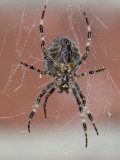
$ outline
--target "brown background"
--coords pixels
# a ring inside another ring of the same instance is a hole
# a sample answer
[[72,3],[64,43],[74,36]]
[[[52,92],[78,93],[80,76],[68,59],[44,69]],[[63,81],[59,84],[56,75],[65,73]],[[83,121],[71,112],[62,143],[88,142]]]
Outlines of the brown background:
[[[92,113],[100,134],[102,137],[96,139],[96,136],[91,124],[86,116],[88,127],[88,133],[95,138],[94,142],[90,139],[89,145],[96,148],[104,146],[104,139],[108,144],[108,148],[115,145],[113,133],[119,133],[120,111],[120,81],[119,83],[120,75],[119,68],[120,50],[119,43],[120,33],[119,8],[116,2],[111,4],[107,1],[96,3],[92,0],[91,3],[79,1],[69,1],[61,2],[50,0],[52,1],[48,1],[48,5],[44,21],[44,27],[46,44],[46,48],[50,45],[53,40],[62,35],[67,36],[74,40],[77,44],[82,54],[84,54],[87,37],[87,33],[86,24],[82,12],[86,11],[92,30],[92,41],[90,49],[90,53],[86,61],[82,65],[78,73],[82,73],[91,70],[99,69],[105,67],[107,68],[107,71],[77,79],[77,81],[83,92],[87,100],[88,107]],[[33,65],[37,68],[44,70],[43,55],[41,50],[40,41],[39,24],[44,3],[44,1],[37,1],[34,4],[30,1],[25,1],[18,4],[12,0],[12,4],[5,3],[1,5],[0,12],[0,94],[0,129],[3,136],[5,133],[7,138],[10,133],[18,137],[12,141],[20,141],[21,136],[24,136],[24,140],[26,140],[27,133],[27,127],[28,117],[36,101],[37,97],[41,91],[52,79],[50,76],[43,76],[40,79],[38,74],[20,65],[19,62],[22,61]],[[52,140],[50,135],[57,134],[53,136],[53,141],[57,144],[59,140],[54,139],[54,136],[57,137],[63,138],[60,133],[64,134],[69,133],[69,143],[72,144],[76,142],[80,147],[84,148],[84,138],[78,107],[71,92],[68,96],[64,93],[60,94],[56,92],[49,98],[47,105],[47,111],[48,117],[47,121],[44,117],[43,109],[44,97],[36,114],[32,120],[31,133],[31,137],[34,138],[42,134],[47,135],[48,140]],[[63,148],[66,147],[66,152],[71,151],[74,148],[79,158],[78,148],[76,146],[69,150],[70,146],[63,145]],[[42,156],[46,158],[43,150],[43,155],[37,151],[39,159]],[[88,150],[92,158],[95,156],[92,151]],[[52,142],[47,144],[47,140],[43,146],[47,145],[48,149]],[[6,140],[6,145],[13,144],[8,142],[11,137],[10,135],[7,142]],[[77,135],[77,139],[71,140],[71,137]],[[115,151],[116,158],[119,157],[117,150]],[[13,159],[12,150],[11,149],[10,156]],[[59,157],[64,153],[61,150]],[[18,151],[17,156],[22,153]],[[16,147],[16,143],[12,146]],[[75,158],[74,153],[72,158]],[[103,141],[99,142],[101,138]],[[65,143],[68,144],[66,139]],[[55,156],[53,151],[53,157]]]

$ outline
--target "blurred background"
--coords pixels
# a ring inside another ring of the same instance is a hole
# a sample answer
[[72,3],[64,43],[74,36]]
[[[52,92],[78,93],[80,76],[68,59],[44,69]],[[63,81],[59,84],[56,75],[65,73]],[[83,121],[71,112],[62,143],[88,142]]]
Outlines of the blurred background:
[[[56,0],[33,0],[16,1],[14,0],[5,0],[0,2],[0,159],[4,160],[13,159],[11,160],[23,159],[36,160],[40,158],[46,160],[51,159],[76,160],[81,159],[85,160],[102,159],[120,159],[119,146],[120,124],[120,74],[119,70],[120,64],[120,49],[119,45],[120,31],[120,1],[116,0],[112,1],[104,0],[99,1],[93,0],[90,1],[86,0],[64,0],[60,1]],[[32,120],[31,129],[31,134],[27,132],[28,117],[35,103],[38,96],[43,88],[52,81],[52,78],[48,76],[41,76],[37,73],[20,65],[19,62],[25,62],[38,68],[44,71],[44,57],[41,48],[41,43],[39,29],[39,24],[43,8],[46,1],[48,5],[45,15],[44,22],[44,28],[46,44],[46,49],[51,44],[53,40],[62,35],[69,37],[75,41],[79,48],[82,56],[84,54],[87,37],[87,28],[83,14],[83,11],[85,11],[91,26],[92,32],[92,41],[90,49],[90,53],[86,61],[82,64],[78,73],[81,73],[106,67],[108,70],[89,76],[83,77],[76,79],[86,98],[88,106],[93,116],[100,135],[97,136],[92,125],[87,116],[85,116],[87,122],[88,132],[88,147],[85,149],[85,139],[79,112],[78,107],[71,92],[67,95],[66,93],[60,94],[56,92],[50,96],[47,105],[47,119],[44,118],[43,106],[45,95],[41,101],[40,106]]]

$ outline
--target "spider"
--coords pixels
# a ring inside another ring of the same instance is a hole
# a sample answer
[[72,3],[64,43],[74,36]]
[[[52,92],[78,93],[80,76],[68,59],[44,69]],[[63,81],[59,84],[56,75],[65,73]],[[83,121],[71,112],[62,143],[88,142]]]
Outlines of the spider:
[[63,36],[61,36],[54,40],[47,50],[45,47],[45,43],[43,25],[43,21],[47,5],[46,3],[45,5],[42,14],[39,29],[40,29],[41,41],[41,45],[42,51],[44,55],[44,59],[45,71],[41,71],[41,70],[34,67],[23,62],[19,63],[30,69],[34,70],[40,74],[45,75],[49,75],[55,78],[54,79],[54,80],[47,85],[41,92],[37,99],[35,106],[34,106],[32,111],[29,116],[28,127],[28,132],[30,132],[30,128],[31,120],[35,114],[37,110],[40,103],[42,97],[46,94],[48,90],[50,90],[46,96],[45,101],[43,105],[44,109],[45,118],[47,118],[46,107],[47,101],[50,95],[57,89],[58,92],[61,93],[64,91],[68,94],[70,89],[72,89],[72,92],[79,107],[80,114],[83,126],[85,136],[86,148],[88,144],[87,133],[87,127],[86,122],[84,116],[84,110],[85,110],[87,114],[89,119],[92,123],[95,130],[98,136],[98,131],[93,119],[92,115],[89,110],[84,96],[82,92],[82,91],[74,78],[75,77],[82,77],[87,75],[92,74],[105,70],[105,68],[87,72],[86,73],[78,74],[77,73],[78,70],[83,61],[85,61],[88,56],[90,50],[91,34],[91,30],[88,19],[85,12],[83,12],[83,14],[85,18],[86,23],[88,32],[87,35],[87,40],[85,52],[83,56],[81,56],[80,52],[75,42],[71,39],[67,37]]

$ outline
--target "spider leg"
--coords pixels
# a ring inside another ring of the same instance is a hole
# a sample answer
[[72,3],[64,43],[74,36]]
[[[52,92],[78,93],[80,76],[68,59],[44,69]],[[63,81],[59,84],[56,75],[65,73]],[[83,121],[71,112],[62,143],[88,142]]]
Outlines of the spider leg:
[[43,25],[43,21],[46,9],[47,5],[48,4],[45,4],[42,14],[40,22],[40,26],[39,26],[41,37],[41,45],[43,52],[46,50],[45,47],[45,41],[44,36]]
[[30,132],[30,126],[31,120],[33,117],[35,113],[36,112],[42,97],[43,97],[44,94],[57,82],[54,80],[46,86],[41,92],[37,99],[36,105],[34,106],[32,111],[30,115],[29,114],[28,128],[28,132]]
[[74,84],[82,100],[82,102],[85,108],[85,110],[87,114],[89,119],[92,123],[95,130],[98,136],[98,134],[99,134],[96,126],[93,120],[92,114],[90,112],[87,106],[87,104],[84,96],[78,84],[76,83],[78,82],[74,82]]
[[82,120],[83,127],[84,131],[86,144],[85,146],[86,148],[88,143],[87,134],[87,128],[86,121],[85,121],[83,108],[81,103],[80,100],[76,87],[73,85],[72,87],[72,91],[76,101],[79,106],[80,115]]
[[48,73],[45,71],[41,71],[41,70],[36,68],[33,66],[27,64],[23,62],[20,62],[20,64],[24,65],[24,66],[29,68],[30,69],[34,70],[39,73],[42,74],[46,75]]
[[102,68],[104,69],[100,69],[93,71],[91,71],[80,74],[79,75],[75,74],[76,77],[82,77],[87,75],[96,73],[106,70],[106,68]]
[[78,61],[79,65],[84,61],[85,61],[88,56],[90,49],[91,35],[91,30],[88,19],[85,12],[82,13],[84,14],[87,26],[88,33],[87,36],[87,40],[85,53],[81,58],[79,62]]
[[41,38],[41,44],[42,50],[44,54],[46,59],[49,61],[53,62],[53,65],[58,71],[60,68],[58,64],[51,56],[47,54],[47,51],[45,47],[45,40],[44,35],[43,22],[45,21],[43,21],[45,13],[47,6],[47,4],[45,4],[42,14],[40,22],[40,26],[39,26]]
[[45,75],[50,75],[54,77],[55,76],[56,76],[54,73],[45,71],[41,71],[41,70],[36,68],[33,66],[27,64],[23,62],[20,62],[20,64],[24,65],[24,66],[29,68],[30,69],[34,70],[39,73]]
[[46,107],[47,101],[49,97],[55,90],[57,86],[56,86],[52,88],[47,95],[46,94],[44,105],[43,103],[44,111],[45,118],[47,118],[46,109]]

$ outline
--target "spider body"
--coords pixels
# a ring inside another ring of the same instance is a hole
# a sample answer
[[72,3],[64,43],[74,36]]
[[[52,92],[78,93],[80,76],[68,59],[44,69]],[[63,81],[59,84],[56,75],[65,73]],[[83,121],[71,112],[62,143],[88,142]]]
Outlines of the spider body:
[[45,66],[45,70],[48,72],[52,72],[56,74],[56,79],[57,89],[59,93],[62,93],[64,91],[67,93],[69,93],[69,89],[71,86],[74,80],[73,78],[74,72],[75,74],[78,70],[80,65],[76,65],[78,62],[80,58],[80,52],[75,42],[71,39],[67,37],[63,36],[61,36],[53,41],[51,45],[48,47],[47,51],[47,55],[49,55],[53,60],[57,62],[59,70],[58,72],[57,68],[53,65],[54,63],[52,62],[47,60],[47,59],[45,56],[44,62]]
[[47,118],[46,107],[47,101],[50,95],[57,89],[58,92],[61,93],[64,91],[69,94],[69,89],[71,89],[75,99],[79,108],[81,118],[83,126],[85,136],[86,144],[86,148],[88,143],[87,134],[87,126],[84,115],[84,109],[89,119],[92,123],[95,130],[98,136],[98,132],[95,123],[94,123],[92,115],[89,110],[84,96],[81,90],[74,77],[81,77],[99,72],[105,70],[105,68],[96,70],[94,71],[89,71],[85,73],[80,74],[76,74],[81,65],[83,61],[85,61],[88,56],[90,50],[91,34],[91,29],[85,12],[83,13],[86,21],[88,33],[87,36],[87,40],[85,52],[82,57],[77,46],[73,40],[67,37],[63,36],[60,37],[54,40],[47,50],[45,47],[45,43],[43,25],[43,21],[47,5],[45,5],[42,14],[39,29],[40,29],[41,41],[41,46],[44,56],[45,71],[41,71],[41,70],[34,67],[23,62],[19,62],[30,69],[34,70],[40,74],[52,76],[55,79],[47,85],[41,92],[37,99],[35,106],[34,106],[32,111],[29,116],[28,126],[28,130],[30,133],[30,128],[31,120],[35,114],[39,106],[42,97],[47,93],[45,100],[43,105],[44,109],[45,118]]

